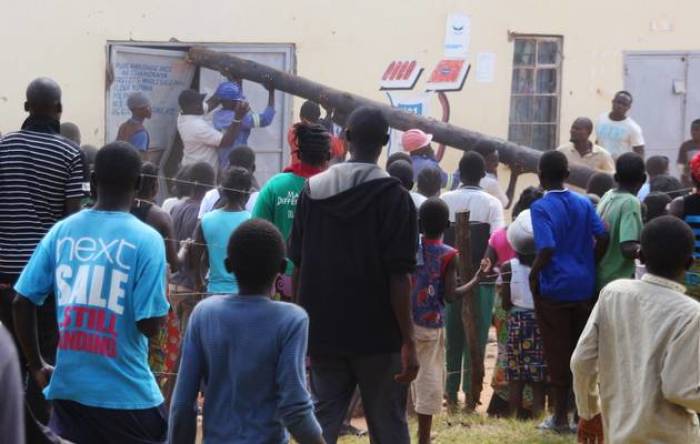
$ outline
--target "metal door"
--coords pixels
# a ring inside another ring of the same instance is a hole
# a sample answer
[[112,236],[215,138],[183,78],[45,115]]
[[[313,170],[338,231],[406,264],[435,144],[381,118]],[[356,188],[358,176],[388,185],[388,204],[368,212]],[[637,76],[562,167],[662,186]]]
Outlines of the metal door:
[[683,131],[683,140],[690,139],[690,127],[693,120],[700,119],[700,55],[697,54],[688,56],[687,63],[687,87],[684,124]]
[[686,83],[686,55],[678,53],[662,54],[628,54],[625,59],[625,89],[632,93],[634,99],[630,115],[641,126],[645,140],[646,156],[663,155],[669,157],[673,173],[677,173],[675,165],[679,147],[684,138],[685,116],[684,118]]

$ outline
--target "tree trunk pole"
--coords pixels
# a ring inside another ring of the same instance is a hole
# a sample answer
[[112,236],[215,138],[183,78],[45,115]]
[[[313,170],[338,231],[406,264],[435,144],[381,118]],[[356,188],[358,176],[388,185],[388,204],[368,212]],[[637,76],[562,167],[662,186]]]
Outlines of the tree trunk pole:
[[[541,152],[537,150],[432,119],[397,109],[385,104],[343,91],[245,59],[211,50],[196,47],[189,50],[188,58],[191,63],[217,71],[230,78],[240,78],[259,83],[270,83],[275,89],[310,100],[328,105],[335,110],[334,121],[342,125],[346,117],[356,108],[362,106],[372,106],[382,110],[392,128],[405,131],[413,128],[417,128],[433,135],[434,141],[465,151],[471,150],[477,142],[484,142],[496,148],[503,163],[510,165],[517,164],[526,172],[536,172]],[[586,167],[572,165],[569,182],[584,189],[590,177],[595,171]]]
[[[471,372],[471,393],[467,395],[471,398],[466,400],[466,408],[473,411],[480,399],[483,384],[484,372],[484,363],[478,339],[477,322],[477,299],[478,289],[472,289],[463,297],[462,306],[462,321],[465,335],[469,348]],[[472,261],[469,222],[470,212],[457,212],[456,217],[456,243],[459,253],[459,276],[461,282],[468,282],[474,274],[475,270]]]

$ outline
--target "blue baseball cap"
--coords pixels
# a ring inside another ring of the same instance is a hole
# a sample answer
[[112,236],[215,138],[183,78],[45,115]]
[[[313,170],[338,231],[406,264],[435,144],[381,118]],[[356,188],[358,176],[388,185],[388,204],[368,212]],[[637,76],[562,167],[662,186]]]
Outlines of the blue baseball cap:
[[244,100],[245,98],[242,93],[239,84],[235,82],[222,82],[218,87],[215,94],[219,99],[224,100],[229,100],[233,101],[240,100]]

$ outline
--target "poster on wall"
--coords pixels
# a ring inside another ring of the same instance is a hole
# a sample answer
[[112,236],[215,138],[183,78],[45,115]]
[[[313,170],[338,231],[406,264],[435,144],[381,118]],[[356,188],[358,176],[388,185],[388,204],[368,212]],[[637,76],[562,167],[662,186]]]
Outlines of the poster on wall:
[[476,70],[475,77],[477,82],[484,83],[491,83],[494,81],[495,63],[495,53],[491,52],[479,52],[476,58]]
[[142,92],[150,98],[152,109],[152,117],[143,123],[150,134],[150,149],[155,151],[168,149],[173,142],[176,131],[176,122],[179,111],[178,98],[181,91],[190,87],[196,68],[185,61],[186,52],[116,45],[111,47],[110,58],[112,80],[107,92],[105,142],[110,142],[116,139],[119,126],[132,115],[126,104],[128,96],[134,92]]
[[466,58],[469,51],[471,31],[471,21],[468,15],[461,13],[453,13],[448,15],[446,25],[444,44],[444,56],[452,58]]
[[445,59],[440,60],[432,72],[426,86],[426,90],[431,91],[460,91],[463,87],[470,69],[470,65],[463,59]]
[[[429,105],[433,95],[429,93],[387,92],[391,106],[417,115],[425,116],[429,116]],[[401,143],[401,139],[403,132],[395,129],[391,129],[390,134],[390,139],[388,149],[389,154],[403,150]]]

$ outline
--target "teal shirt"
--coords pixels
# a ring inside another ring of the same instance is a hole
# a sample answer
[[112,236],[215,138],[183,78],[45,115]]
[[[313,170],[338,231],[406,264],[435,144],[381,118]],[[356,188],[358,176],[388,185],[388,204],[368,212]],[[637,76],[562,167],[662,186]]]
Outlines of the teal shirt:
[[202,231],[207,245],[207,249],[209,260],[209,280],[207,290],[208,293],[238,293],[238,286],[235,276],[227,271],[224,264],[227,253],[228,242],[231,235],[239,225],[250,218],[251,214],[246,211],[226,211],[222,209],[218,209],[206,214],[202,219],[201,224]]

